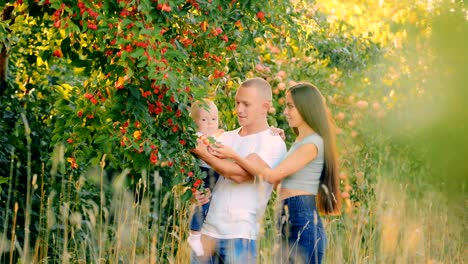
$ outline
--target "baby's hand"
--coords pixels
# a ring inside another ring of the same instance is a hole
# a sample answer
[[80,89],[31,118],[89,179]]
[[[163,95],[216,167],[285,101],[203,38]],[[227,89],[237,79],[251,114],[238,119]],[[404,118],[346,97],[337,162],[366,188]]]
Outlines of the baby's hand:
[[201,205],[205,204],[209,202],[211,197],[211,192],[209,188],[206,188],[204,192],[201,192],[197,190],[193,192],[193,196],[197,202]]

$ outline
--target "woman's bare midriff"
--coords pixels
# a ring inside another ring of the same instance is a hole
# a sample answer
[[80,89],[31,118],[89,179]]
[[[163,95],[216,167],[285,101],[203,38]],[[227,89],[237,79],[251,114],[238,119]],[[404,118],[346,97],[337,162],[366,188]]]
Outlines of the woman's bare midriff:
[[312,195],[312,193],[300,190],[289,189],[285,188],[280,188],[279,193],[280,200],[283,200],[294,196],[303,195]]

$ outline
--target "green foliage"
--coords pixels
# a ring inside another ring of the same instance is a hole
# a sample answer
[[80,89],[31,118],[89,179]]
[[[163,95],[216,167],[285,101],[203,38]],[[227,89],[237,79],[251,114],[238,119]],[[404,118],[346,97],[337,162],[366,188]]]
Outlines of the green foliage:
[[[22,230],[33,229],[33,242],[37,235],[46,241],[38,241],[46,256],[49,241],[56,248],[77,246],[80,242],[68,243],[67,208],[82,214],[91,209],[89,202],[97,204],[101,211],[109,202],[111,190],[103,185],[121,171],[131,169],[125,178],[126,186],[137,194],[143,176],[159,170],[162,180],[160,193],[180,193],[183,203],[190,199],[192,184],[203,176],[194,164],[194,158],[188,150],[194,146],[195,127],[187,109],[192,101],[206,96],[225,84],[232,78],[243,79],[246,72],[258,59],[253,51],[256,46],[255,39],[277,34],[277,27],[287,28],[293,26],[290,19],[274,19],[284,8],[270,10],[257,1],[172,1],[168,4],[149,1],[126,1],[99,3],[91,1],[13,1],[13,20],[1,22],[1,42],[10,44],[9,55],[8,88],[2,99],[1,143],[7,147],[0,150],[1,176],[10,180],[8,187],[2,189],[2,203],[8,208],[2,216],[4,228],[12,224],[14,203],[18,201],[21,209],[26,207],[20,193],[24,193],[28,184],[24,179],[28,170],[36,173],[41,192],[31,191],[33,196],[32,208],[40,208],[39,211],[19,211],[17,220],[21,227],[13,229],[21,242],[24,237]],[[154,228],[169,231],[174,224],[171,220],[174,204],[167,203],[158,211],[157,192],[148,192],[158,225]],[[24,127],[19,119],[20,113],[26,113],[32,130],[33,146],[32,153],[26,150]],[[64,215],[58,215],[56,224],[49,226],[48,210],[62,208]],[[24,226],[23,216],[32,216],[34,227]],[[86,239],[86,230],[76,230],[76,238]],[[26,166],[26,154],[33,156],[32,167]],[[63,252],[50,252],[51,259],[58,259]],[[57,234],[51,242],[48,234]],[[100,214],[98,220],[110,219]],[[263,16],[256,15],[261,11]]]
[[[429,156],[434,163],[454,147],[453,161],[444,163],[451,173],[463,176],[465,168],[459,159],[465,145],[453,140],[447,145],[440,141],[450,124],[460,124],[451,133],[453,139],[462,138],[465,115],[450,112],[455,118],[433,123],[430,128],[433,133],[420,133],[398,115],[391,128],[409,133],[395,139],[384,117],[395,109],[400,110],[414,101],[430,99],[430,106],[437,106],[437,98],[443,98],[445,105],[460,105],[463,89],[437,90],[437,75],[427,69],[437,61],[447,84],[463,67],[444,69],[462,61],[465,26],[454,27],[452,31],[441,30],[453,22],[441,20],[434,24],[435,40],[454,39],[451,49],[442,49],[445,60],[435,60],[425,34],[429,24],[427,7],[418,2],[405,7],[406,1],[397,5],[395,15],[390,3],[370,1],[249,1],[195,0],[155,1],[62,1],[9,1],[14,8],[12,21],[0,21],[0,44],[5,44],[9,55],[7,90],[0,98],[0,180],[3,228],[4,236],[10,238],[13,229],[21,245],[27,229],[32,230],[32,242],[37,244],[37,260],[94,262],[103,258],[126,262],[136,262],[137,256],[161,262],[175,262],[188,257],[175,258],[184,248],[182,241],[187,232],[186,228],[193,183],[203,176],[189,151],[195,144],[195,127],[188,110],[193,101],[205,97],[213,98],[219,108],[222,127],[227,130],[237,127],[234,98],[238,85],[247,78],[257,76],[267,79],[273,87],[274,99],[269,118],[269,124],[285,129],[288,145],[295,139],[282,114],[286,88],[300,81],[313,82],[322,91],[336,123],[342,173],[340,179],[345,200],[344,215],[332,223],[339,234],[331,238],[331,244],[342,250],[335,262],[358,262],[364,259],[384,260],[370,251],[380,252],[376,245],[381,237],[378,209],[383,173],[392,180],[410,182],[408,190],[418,197],[425,197],[423,191],[413,186],[431,187],[419,176],[432,170],[425,158]],[[271,201],[265,223],[266,235],[260,246],[269,249],[274,238],[274,209]],[[32,192],[32,211],[24,211],[28,168],[36,176]],[[31,128],[32,150],[28,152],[21,114],[25,114]],[[339,240],[354,226],[364,227],[344,243]],[[26,214],[32,215],[32,226],[24,226]],[[269,253],[262,249],[261,260],[268,260]],[[464,23],[456,11],[451,19]],[[405,139],[416,137],[421,141],[408,143]],[[426,90],[427,79],[436,84]],[[26,164],[28,154],[32,156],[31,167]],[[412,57],[417,50],[426,55]],[[12,227],[14,213],[17,218],[16,226]],[[15,202],[21,210],[13,212]],[[119,245],[126,241],[132,246]],[[440,175],[440,167],[433,174]],[[419,97],[425,91],[428,97]]]
[[[54,131],[53,144],[69,142],[66,154],[77,175],[84,168],[96,164],[104,153],[109,160],[109,167],[115,169],[132,168],[137,173],[143,170],[153,170],[163,164],[175,164],[168,169],[173,176],[169,180],[175,184],[184,183],[190,185],[191,179],[186,183],[186,173],[192,170],[193,157],[187,151],[194,143],[194,126],[188,114],[190,102],[206,95],[210,88],[224,83],[231,72],[242,77],[242,71],[257,58],[250,51],[255,47],[254,38],[273,30],[273,26],[258,27],[261,22],[255,16],[258,3],[176,1],[169,3],[157,3],[143,0],[137,7],[127,1],[103,4],[79,2],[68,5],[52,1],[50,6],[54,13],[49,17],[54,27],[49,29],[60,44],[60,48],[53,51],[74,67],[80,68],[86,78],[57,99],[55,107],[58,113]],[[202,176],[196,173],[194,179]]]

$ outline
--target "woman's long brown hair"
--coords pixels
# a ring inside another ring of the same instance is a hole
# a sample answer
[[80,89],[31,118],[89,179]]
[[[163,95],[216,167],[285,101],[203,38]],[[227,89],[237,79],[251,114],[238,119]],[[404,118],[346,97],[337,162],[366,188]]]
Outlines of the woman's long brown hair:
[[[341,203],[341,198],[339,190],[338,169],[338,156],[336,148],[335,132],[333,122],[325,104],[324,99],[320,92],[314,85],[307,83],[299,83],[289,88],[287,92],[290,93],[296,107],[303,120],[318,134],[322,137],[324,145],[324,167],[321,174],[319,190],[317,197],[317,207],[320,212],[325,215],[336,215],[340,213]],[[294,133],[298,133],[297,129],[293,127]]]

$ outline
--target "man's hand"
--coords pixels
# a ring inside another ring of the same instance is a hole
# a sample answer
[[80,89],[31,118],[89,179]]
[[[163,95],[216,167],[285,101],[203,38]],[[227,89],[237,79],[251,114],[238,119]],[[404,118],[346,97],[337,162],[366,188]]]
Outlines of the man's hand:
[[209,202],[211,197],[211,192],[209,188],[206,188],[204,192],[202,192],[198,191],[198,190],[193,193],[193,196],[197,201],[199,205],[203,205]]

